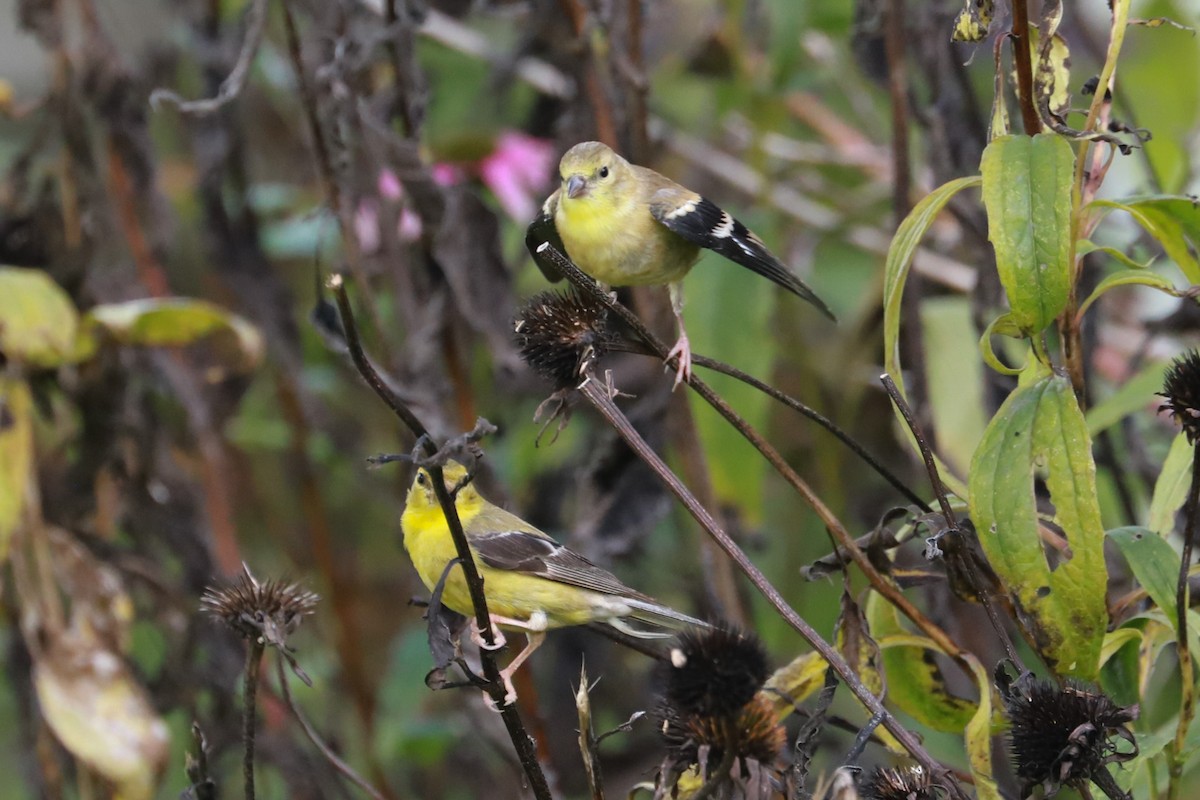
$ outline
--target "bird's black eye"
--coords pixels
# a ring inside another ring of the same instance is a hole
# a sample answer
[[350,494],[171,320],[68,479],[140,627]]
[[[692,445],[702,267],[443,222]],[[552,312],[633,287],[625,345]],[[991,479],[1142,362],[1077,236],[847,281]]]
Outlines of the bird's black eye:
[[426,486],[428,482],[426,472],[419,472],[417,478],[417,483],[421,486]]
[[600,179],[607,178],[609,174],[609,170],[608,166],[602,166],[598,172]]

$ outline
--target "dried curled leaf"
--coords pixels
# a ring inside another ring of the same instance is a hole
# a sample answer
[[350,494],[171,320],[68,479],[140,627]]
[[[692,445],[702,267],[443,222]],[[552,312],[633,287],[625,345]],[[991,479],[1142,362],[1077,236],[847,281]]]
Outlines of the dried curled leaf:
[[168,728],[152,706],[142,686],[137,683],[121,658],[103,646],[87,628],[78,628],[56,637],[34,660],[33,681],[43,716],[52,731],[66,749],[113,785],[118,800],[148,800],[152,798],[169,754]]

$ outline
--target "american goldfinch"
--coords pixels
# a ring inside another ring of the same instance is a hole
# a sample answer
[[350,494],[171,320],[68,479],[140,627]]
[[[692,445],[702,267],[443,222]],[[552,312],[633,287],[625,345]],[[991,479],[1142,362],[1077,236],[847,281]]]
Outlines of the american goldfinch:
[[[666,632],[641,630],[626,623],[626,618],[661,628],[680,629],[692,626],[708,627],[705,622],[675,611],[625,586],[613,575],[565,547],[531,524],[489,502],[469,483],[464,483],[468,473],[462,465],[451,461],[442,469],[448,491],[458,487],[454,503],[484,583],[493,628],[523,631],[528,644],[501,673],[507,690],[506,705],[517,697],[510,677],[542,643],[549,629],[598,621],[637,638],[658,638],[672,635]],[[405,547],[423,583],[432,592],[449,562],[458,556],[450,532],[427,471],[420,468],[410,488],[401,521]],[[473,619],[474,611],[462,569],[454,569],[443,586],[442,601],[446,607]],[[503,634],[496,630],[496,649],[504,644]],[[473,639],[483,644],[473,622]]]
[[690,347],[682,316],[683,300],[681,281],[700,257],[700,248],[708,249],[769,279],[816,306],[827,318],[835,319],[830,309],[811,289],[785,267],[750,230],[716,204],[648,168],[633,165],[601,142],[582,142],[566,152],[559,165],[561,185],[543,204],[543,218],[551,218],[568,255],[583,271],[605,285],[622,286],[667,284],[680,335],[668,357],[679,356],[676,386],[690,374]]

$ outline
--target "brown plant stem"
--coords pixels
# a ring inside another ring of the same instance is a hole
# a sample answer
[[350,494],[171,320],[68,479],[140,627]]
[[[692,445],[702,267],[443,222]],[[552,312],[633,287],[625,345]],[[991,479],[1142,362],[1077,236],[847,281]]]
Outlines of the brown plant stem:
[[[932,451],[906,400],[889,374],[885,373],[880,378],[890,398],[900,412],[916,441],[944,518],[950,531],[956,536],[965,538],[967,534],[959,527],[956,516],[948,500],[946,488],[942,482]],[[947,547],[947,555],[956,558],[960,567],[970,583],[1009,659],[1024,673],[1025,668],[997,612],[989,589],[980,579],[974,563],[960,538],[953,548]]]
[[873,714],[882,714],[882,723],[917,761],[934,775],[943,777],[952,794],[966,800],[966,795],[945,769],[926,752],[918,740],[889,713],[837,651],[829,644],[797,613],[695,497],[637,432],[612,400],[610,389],[588,371],[579,391],[656,474],[696,520],[734,561],[755,587],[779,613],[783,619],[817,650],[864,706]]
[[1013,19],[1011,31],[1011,38],[1013,42],[1013,55],[1017,76],[1017,93],[1025,134],[1031,137],[1041,131],[1040,120],[1034,103],[1031,56],[1027,0],[1012,0],[1012,9]]
[[244,793],[245,800],[255,800],[255,786],[254,769],[256,722],[256,700],[260,666],[264,648],[263,640],[258,636],[247,641],[247,655],[244,674],[243,733],[243,759]]
[[[437,456],[437,449],[423,424],[396,395],[373,367],[362,346],[353,312],[342,276],[336,273],[329,280],[329,286],[335,295],[349,352],[357,370],[367,384],[419,441],[427,456]],[[505,705],[506,690],[492,651],[480,647],[480,661],[488,684],[485,688],[497,707],[529,782],[531,791],[538,800],[551,800],[552,796],[544,773],[538,760],[533,740],[525,729],[515,704]],[[455,505],[446,487],[442,468],[435,463],[426,467],[452,537],[471,599],[477,626],[485,642],[490,646],[495,641],[481,576],[470,549]]]
[[386,800],[385,796],[331,750],[295,703],[291,693],[285,667],[285,658],[280,653],[276,661],[278,678],[285,703],[311,742],[336,771],[355,784],[375,800]]
[[[686,382],[754,446],[799,494],[825,525],[835,547],[843,549],[863,572],[873,587],[908,618],[945,653],[968,669],[961,659],[962,649],[938,626],[930,620],[905,597],[896,585],[878,571],[841,522],[808,485],[786,462],[774,447],[746,422],[705,383],[693,373]],[[665,360],[668,351],[665,345],[647,329],[635,315],[605,292],[564,254],[548,242],[535,249],[534,257],[550,260],[554,269],[596,302],[603,304],[618,315],[650,349],[658,357]]]
[[1200,447],[1194,447],[1191,481],[1185,511],[1185,523],[1181,561],[1176,591],[1177,654],[1181,676],[1181,710],[1171,751],[1169,769],[1168,800],[1176,800],[1179,796],[1186,753],[1184,749],[1188,731],[1195,713],[1196,689],[1188,635],[1187,617],[1189,608],[1189,588],[1188,581],[1197,521],[1198,506],[1200,502]]
[[927,513],[933,510],[927,503],[880,462],[848,433],[831,420],[795,398],[733,366],[719,360],[693,353],[692,363],[721,373],[747,384],[813,421],[825,429],[853,452],[911,503]]

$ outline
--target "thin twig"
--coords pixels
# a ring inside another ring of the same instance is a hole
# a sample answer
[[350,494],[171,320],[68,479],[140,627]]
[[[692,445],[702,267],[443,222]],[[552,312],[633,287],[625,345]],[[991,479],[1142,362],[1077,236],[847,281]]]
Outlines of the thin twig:
[[1189,569],[1192,557],[1200,495],[1200,447],[1194,447],[1191,482],[1185,512],[1185,525],[1181,561],[1176,591],[1177,654],[1181,676],[1181,709],[1173,744],[1169,769],[1168,799],[1175,800],[1179,795],[1186,753],[1185,746],[1188,731],[1195,712],[1195,687],[1187,624],[1189,605]]
[[890,375],[884,372],[880,378],[889,396],[904,419],[916,441],[949,532],[956,537],[954,547],[947,546],[947,553],[955,559],[983,608],[1009,659],[1024,673],[1025,668],[995,608],[990,589],[981,579],[972,558],[965,545],[966,532],[960,527],[947,496],[947,491],[942,481],[931,449],[907,402]]
[[[808,485],[787,463],[775,448],[734,411],[719,395],[693,373],[686,382],[752,444],[800,495],[826,526],[835,546],[843,549],[866,576],[874,589],[911,620],[948,655],[968,669],[961,659],[962,649],[940,628],[911,603],[893,583],[878,571],[841,522]],[[620,317],[654,354],[665,361],[668,349],[631,311],[611,297],[586,275],[564,254],[551,244],[545,243],[535,249],[534,257],[549,260],[553,268],[595,301],[603,304]]]
[[797,399],[741,370],[719,360],[693,353],[692,363],[721,373],[740,381],[760,391],[820,425],[846,446],[910,502],[925,512],[933,511],[929,504],[889,470],[847,432],[842,429],[834,422]]
[[199,100],[188,101],[174,91],[163,88],[156,89],[150,94],[149,104],[156,108],[164,102],[174,104],[181,113],[196,116],[212,114],[240,96],[246,83],[253,60],[261,45],[266,27],[268,0],[255,0],[247,13],[247,28],[244,40],[234,67],[222,82],[215,96]]
[[933,759],[914,736],[891,715],[837,651],[829,644],[790,606],[779,592],[721,527],[709,511],[705,509],[634,428],[612,400],[610,388],[589,373],[579,391],[613,427],[643,461],[654,471],[697,521],[733,560],[756,588],[791,626],[831,665],[841,679],[872,714],[883,714],[882,723],[917,761],[934,775],[943,776],[953,795],[966,800],[965,792],[950,777],[945,768]]
[[243,758],[244,792],[245,800],[255,800],[254,760],[255,756],[256,712],[256,699],[260,665],[265,645],[260,637],[254,637],[248,641],[247,654],[244,673],[243,734]]
[[[433,457],[438,451],[424,426],[406,405],[396,396],[374,368],[363,350],[356,323],[342,276],[335,273],[328,281],[338,305],[349,353],[359,373],[375,393],[397,416],[417,439],[428,456]],[[498,708],[534,795],[539,800],[551,800],[550,789],[530,737],[523,724],[515,704],[505,705],[506,692],[494,655],[485,647],[480,649],[480,661],[488,683],[487,691]],[[471,600],[480,634],[489,646],[495,642],[481,576],[470,549],[455,505],[446,487],[442,468],[434,463],[426,467],[453,540]]]
[[358,786],[375,800],[385,800],[385,796],[331,750],[295,703],[291,693],[283,654],[280,653],[276,662],[278,678],[285,703],[312,743],[333,767],[339,773]]

